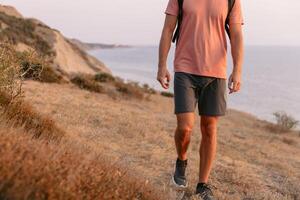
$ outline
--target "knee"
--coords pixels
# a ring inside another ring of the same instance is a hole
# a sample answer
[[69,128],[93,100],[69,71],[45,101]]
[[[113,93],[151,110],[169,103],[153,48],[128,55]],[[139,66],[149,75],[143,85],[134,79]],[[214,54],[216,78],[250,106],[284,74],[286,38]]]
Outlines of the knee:
[[192,131],[193,127],[190,125],[181,125],[177,126],[177,134],[178,132],[177,136],[178,136],[182,139],[188,138],[190,135]]
[[207,138],[211,138],[215,136],[217,131],[217,118],[213,117],[211,117],[206,119],[205,119],[201,121],[201,129],[203,137]]

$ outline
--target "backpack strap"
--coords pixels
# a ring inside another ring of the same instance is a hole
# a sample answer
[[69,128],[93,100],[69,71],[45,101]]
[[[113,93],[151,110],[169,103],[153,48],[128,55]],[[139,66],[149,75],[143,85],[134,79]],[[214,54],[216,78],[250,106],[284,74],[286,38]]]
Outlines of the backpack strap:
[[177,19],[177,27],[173,37],[172,42],[177,44],[179,38],[181,25],[182,24],[183,14],[183,4],[184,0],[178,0],[178,5],[179,9]]
[[235,4],[235,0],[228,0],[228,12],[225,23],[225,29],[228,35],[229,39],[231,39],[229,27],[229,21],[231,12]]
[[[177,27],[173,37],[172,42],[177,44],[180,34],[180,30],[182,22],[183,16],[183,4],[184,0],[178,0],[178,4],[179,10],[177,18]],[[228,0],[228,12],[225,23],[225,29],[228,35],[229,39],[230,39],[229,21],[229,17],[232,10],[234,6],[235,2],[235,0]]]

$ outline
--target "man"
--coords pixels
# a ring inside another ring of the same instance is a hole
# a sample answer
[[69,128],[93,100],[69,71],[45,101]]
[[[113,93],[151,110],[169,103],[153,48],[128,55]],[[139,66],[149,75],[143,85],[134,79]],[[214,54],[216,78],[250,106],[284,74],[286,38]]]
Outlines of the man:
[[[200,156],[199,177],[199,182],[196,188],[196,194],[201,198],[207,200],[214,199],[210,185],[208,181],[216,151],[217,139],[217,124],[219,117],[225,115],[226,111],[226,65],[227,43],[226,38],[225,23],[228,13],[228,0],[184,0],[183,5],[183,16],[179,39],[176,48],[174,63],[174,99],[175,107],[174,112],[177,118],[177,127],[175,133],[175,141],[177,153],[177,157],[174,175],[172,178],[177,187],[187,188],[187,183],[185,171],[187,166],[187,152],[195,117],[194,111],[198,103],[198,112],[201,117],[201,129],[202,139],[199,151]],[[241,86],[241,74],[243,58],[243,40],[242,29],[243,19],[240,0],[236,0],[229,15],[229,25],[231,49],[233,61],[233,70],[228,80],[229,93],[239,92]],[[159,47],[159,59],[157,79],[161,84],[164,89],[168,89],[171,77],[168,71],[166,62],[172,39],[172,36],[176,26],[179,7],[177,0],[170,0],[165,12],[166,16]]]

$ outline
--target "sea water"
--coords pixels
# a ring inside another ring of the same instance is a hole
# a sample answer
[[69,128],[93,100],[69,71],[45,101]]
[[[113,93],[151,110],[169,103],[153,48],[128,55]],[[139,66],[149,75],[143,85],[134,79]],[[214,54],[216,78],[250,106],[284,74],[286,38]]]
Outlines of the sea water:
[[[245,46],[245,60],[242,73],[242,90],[237,93],[228,95],[228,107],[247,112],[253,114],[262,119],[274,121],[273,113],[277,111],[283,111],[300,121],[300,47],[280,46]],[[163,90],[160,85],[156,80],[158,57],[158,46],[135,46],[137,47],[127,48],[103,49],[90,51],[90,53],[102,61],[110,68],[114,75],[118,76],[126,80],[138,81],[142,84],[146,83],[158,90]],[[172,75],[173,69],[174,47],[172,47],[169,54],[168,63],[168,67]],[[232,62],[229,51],[228,56],[228,76],[232,69]],[[168,91],[173,92],[173,83]]]

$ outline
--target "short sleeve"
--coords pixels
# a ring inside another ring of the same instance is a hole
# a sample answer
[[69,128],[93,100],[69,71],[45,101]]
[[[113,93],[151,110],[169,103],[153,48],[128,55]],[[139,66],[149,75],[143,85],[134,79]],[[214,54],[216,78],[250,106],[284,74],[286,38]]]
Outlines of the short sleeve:
[[229,24],[233,24],[235,23],[242,24],[243,26],[244,22],[243,13],[242,9],[241,0],[235,0],[235,3],[230,14],[229,19]]
[[178,15],[179,8],[178,5],[178,1],[176,0],[169,0],[167,7],[165,11],[165,14],[168,14],[176,16]]

